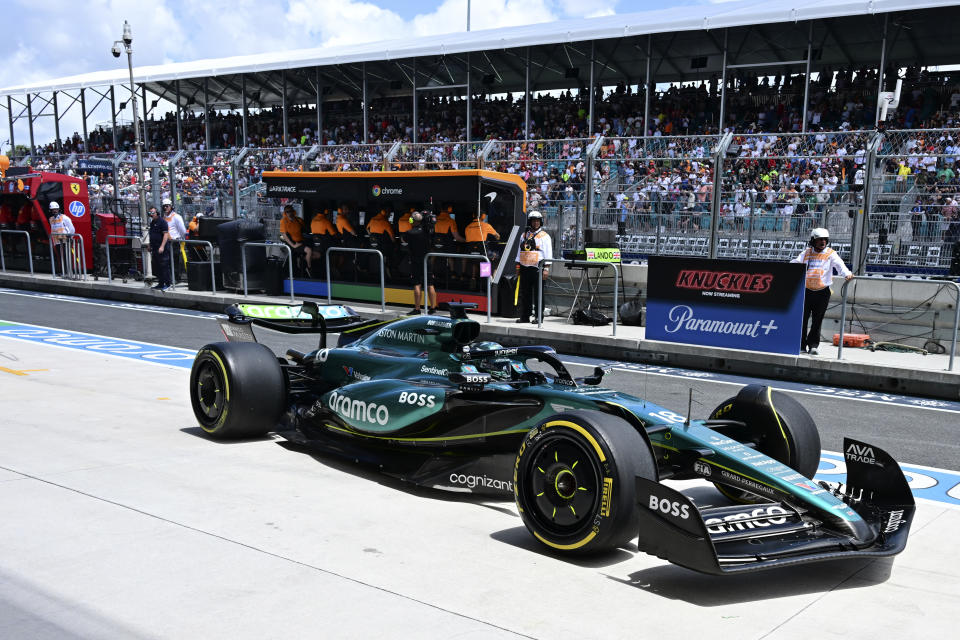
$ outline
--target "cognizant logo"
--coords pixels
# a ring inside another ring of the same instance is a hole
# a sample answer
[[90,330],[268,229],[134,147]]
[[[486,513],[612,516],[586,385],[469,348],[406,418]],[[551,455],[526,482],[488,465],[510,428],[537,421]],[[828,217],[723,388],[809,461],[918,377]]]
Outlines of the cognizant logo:
[[372,402],[366,402],[356,399],[352,399],[334,392],[330,395],[329,404],[330,409],[347,419],[375,424],[386,425],[389,421],[389,411],[385,406]]
[[488,488],[506,491],[513,491],[513,483],[510,481],[501,480],[484,476],[471,475],[451,473],[449,479],[452,484],[466,486],[471,489],[479,487],[484,488]]

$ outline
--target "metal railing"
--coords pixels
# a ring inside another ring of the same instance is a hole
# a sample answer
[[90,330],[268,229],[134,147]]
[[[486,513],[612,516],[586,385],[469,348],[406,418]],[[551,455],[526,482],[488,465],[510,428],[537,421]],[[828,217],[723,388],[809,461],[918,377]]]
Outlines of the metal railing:
[[[108,235],[106,238],[105,249],[107,264],[107,268],[108,282],[112,282],[113,278],[112,273],[112,266],[110,250],[111,245],[110,240],[113,239],[118,239],[141,240],[140,236],[128,235]],[[146,262],[146,258],[144,257],[144,253],[146,250],[141,243],[140,251],[141,253],[141,260]]]
[[26,236],[26,244],[28,256],[28,262],[30,270],[30,274],[34,275],[33,259],[32,255],[31,238],[29,232],[24,230],[0,230],[0,268],[5,272],[6,270],[2,239],[2,234],[22,234]]
[[[619,282],[620,278],[619,273],[619,267],[616,263],[608,262],[592,261],[590,262],[580,262],[579,264],[585,265],[599,265],[603,268],[612,267],[615,273],[613,297],[612,326],[612,336],[616,337],[617,333],[618,319],[618,304]],[[537,324],[538,328],[542,328],[543,302],[543,279],[542,274],[545,264],[562,263],[566,265],[571,265],[578,264],[576,260],[574,261],[559,259],[543,259],[538,264],[538,293]],[[589,278],[589,274],[585,274],[581,277]]]
[[[203,240],[197,240],[171,239],[169,243],[178,243],[182,246],[184,244],[202,244],[207,246],[211,273],[211,292],[216,294],[216,281],[213,257],[213,246],[211,242]],[[175,288],[176,284],[175,267],[177,257],[173,255],[171,247],[171,281],[170,288]]]
[[[246,248],[252,246],[259,246],[271,248],[276,247],[285,249],[287,251],[288,259],[290,294],[290,301],[294,302],[293,258],[291,248],[284,243],[258,242],[243,242],[241,246],[242,272],[244,291],[244,297],[248,296],[248,280],[246,270]],[[212,264],[212,252],[211,254],[211,266]]]
[[[428,266],[430,257],[470,259],[488,263],[491,267],[491,275],[492,273],[492,264],[488,258],[484,255],[448,253],[441,253],[429,253],[424,257],[423,280],[423,292],[429,302]],[[486,283],[487,313],[487,323],[491,323],[491,280],[492,276],[485,277]],[[427,315],[427,305],[421,306],[421,315]]]
[[[55,256],[54,245],[59,244],[63,246],[60,255],[62,266],[61,273],[61,277],[68,278],[74,278],[74,267],[79,267],[79,272],[82,280],[86,280],[87,273],[86,266],[85,251],[83,245],[83,238],[81,234],[77,233],[64,234],[60,233],[51,233],[50,236],[51,241],[49,245],[51,261],[52,276],[56,277],[56,260]],[[80,261],[78,262],[75,256],[74,247],[79,247]],[[65,242],[55,242],[58,237],[65,238]],[[72,259],[68,260],[66,255],[71,255]]]
[[952,286],[956,293],[956,301],[953,305],[954,312],[954,320],[949,359],[948,370],[953,371],[958,333],[960,326],[960,286],[957,282],[939,280],[932,282],[928,280],[917,280],[895,279],[873,276],[856,276],[850,280],[844,282],[841,289],[841,313],[837,356],[838,360],[842,358],[844,331],[844,326],[846,319],[846,313],[848,290],[849,283],[859,280],[867,280],[883,282],[898,283],[925,284],[925,285],[936,284],[940,286]]
[[385,312],[385,267],[384,256],[379,250],[373,249],[342,247],[329,247],[325,253],[325,261],[327,285],[328,297],[328,304],[332,302],[332,286],[330,264],[330,252],[336,252],[359,253],[372,253],[377,255],[379,259],[380,271],[381,297],[381,312]]

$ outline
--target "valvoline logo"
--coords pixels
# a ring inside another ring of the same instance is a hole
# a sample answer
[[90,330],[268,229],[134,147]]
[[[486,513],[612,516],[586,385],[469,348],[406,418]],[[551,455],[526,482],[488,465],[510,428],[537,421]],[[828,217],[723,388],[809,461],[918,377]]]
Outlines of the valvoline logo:
[[381,187],[378,185],[373,185],[371,189],[371,193],[373,197],[379,197],[381,194]]
[[86,211],[85,205],[80,201],[74,201],[69,204],[68,210],[71,216],[79,218],[84,216]]

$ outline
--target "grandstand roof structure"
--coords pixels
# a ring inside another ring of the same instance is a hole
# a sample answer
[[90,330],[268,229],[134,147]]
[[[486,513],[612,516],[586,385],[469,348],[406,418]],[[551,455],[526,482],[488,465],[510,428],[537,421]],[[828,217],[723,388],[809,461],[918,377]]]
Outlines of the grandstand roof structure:
[[[628,84],[678,82],[721,77],[741,69],[768,70],[770,74],[815,71],[818,67],[879,68],[960,64],[960,48],[952,31],[960,19],[960,4],[951,0],[744,0],[737,2],[678,7],[645,12],[333,47],[276,52],[133,68],[133,75],[146,103],[148,93],[178,106],[177,111],[194,111],[313,104],[337,100],[410,95],[431,91],[504,93],[590,87],[621,82]],[[10,120],[11,139],[15,120],[28,117],[32,123],[51,103],[56,114],[56,93],[79,95],[92,89],[102,102],[109,99],[117,113],[113,87],[127,87],[130,79],[125,64],[114,69],[0,88]]]

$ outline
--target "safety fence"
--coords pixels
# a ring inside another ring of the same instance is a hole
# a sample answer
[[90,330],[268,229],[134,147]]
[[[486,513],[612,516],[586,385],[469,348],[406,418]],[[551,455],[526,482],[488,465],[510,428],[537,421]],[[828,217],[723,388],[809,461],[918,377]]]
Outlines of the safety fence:
[[[186,221],[199,213],[224,217],[251,217],[272,222],[279,217],[281,200],[265,197],[261,176],[267,170],[311,171],[485,169],[516,174],[527,182],[528,207],[545,213],[545,226],[561,250],[582,247],[589,231],[606,230],[616,236],[627,260],[639,260],[659,251],[677,255],[783,259],[805,242],[814,226],[828,228],[832,243],[859,273],[943,274],[950,270],[960,236],[960,129],[900,131],[820,131],[812,133],[626,137],[462,142],[359,144],[146,153],[144,159],[148,204],[169,196]],[[114,154],[64,154],[14,159],[14,165],[29,165],[86,176],[92,193],[124,212],[138,210],[134,153]],[[108,164],[113,170],[96,172]]]

